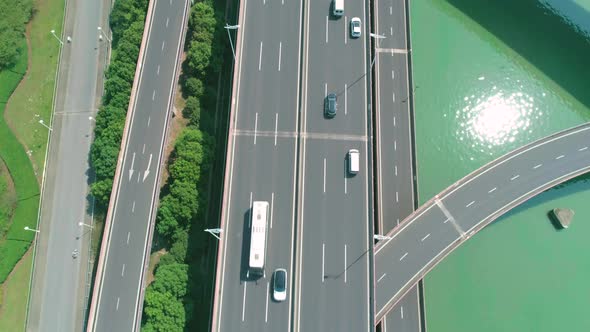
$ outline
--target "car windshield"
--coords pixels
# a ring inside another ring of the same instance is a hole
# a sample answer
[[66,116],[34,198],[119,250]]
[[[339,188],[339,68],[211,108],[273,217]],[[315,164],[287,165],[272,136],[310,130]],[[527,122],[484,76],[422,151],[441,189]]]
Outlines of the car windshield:
[[279,271],[276,273],[275,282],[275,286],[276,290],[281,291],[281,292],[285,290],[285,274],[283,271]]

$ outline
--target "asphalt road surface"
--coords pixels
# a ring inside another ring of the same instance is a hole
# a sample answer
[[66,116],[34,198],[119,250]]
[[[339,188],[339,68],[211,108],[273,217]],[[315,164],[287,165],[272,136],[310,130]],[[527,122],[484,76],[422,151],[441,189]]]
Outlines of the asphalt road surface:
[[520,148],[488,164],[472,173],[447,189],[422,206],[399,227],[389,234],[394,239],[384,241],[380,247],[376,248],[375,258],[376,298],[376,319],[380,320],[390,307],[413,285],[450,252],[490,222],[517,205],[553,186],[590,170],[590,124],[586,124],[553,135]]
[[[368,121],[366,42],[367,35],[365,1],[345,1],[344,16],[338,19],[331,16],[331,0],[309,1],[304,18],[306,47],[304,51],[303,101],[301,168],[299,191],[300,195],[300,233],[298,237],[297,286],[295,315],[296,331],[368,331],[373,330],[369,294],[369,257],[370,253],[369,232],[371,220],[369,216],[371,167],[368,140]],[[333,119],[326,119],[323,113],[325,96],[333,91],[338,97],[338,113]],[[346,155],[350,148],[360,150],[360,172],[355,176],[348,175]],[[359,17],[362,22],[362,38],[351,40],[349,29],[351,17]]]
[[[42,205],[36,251],[26,331],[82,331],[84,322],[88,277],[88,248],[90,236],[89,228],[78,224],[92,224],[93,202],[88,199],[88,183],[92,180],[88,160],[93,128],[92,118],[95,114],[102,84],[102,66],[107,44],[99,41],[97,27],[106,21],[107,1],[89,1],[75,2],[69,1],[64,29],[64,38],[70,35],[72,42],[63,44],[59,77],[57,87],[51,143],[48,152]],[[39,124],[40,131],[46,129]],[[47,125],[50,119],[43,119]],[[72,257],[75,250],[76,258]]]
[[113,198],[115,202],[111,229],[109,235],[102,241],[108,241],[103,277],[99,290],[94,331],[133,331],[139,322],[142,307],[140,293],[144,277],[144,261],[149,252],[148,233],[152,225],[154,206],[157,202],[159,169],[167,125],[170,114],[171,101],[178,63],[188,4],[186,0],[156,0],[144,58],[140,60],[142,64],[136,100],[131,111],[131,122],[119,183],[119,189]]
[[[414,211],[414,177],[412,162],[413,155],[410,106],[408,57],[410,56],[407,43],[406,0],[375,0],[373,5],[375,9],[375,33],[383,37],[375,40],[375,97],[378,142],[376,159],[377,167],[377,190],[378,210],[377,214],[380,233],[388,233]],[[392,331],[421,332],[419,297],[418,286],[414,286],[382,321],[382,332]]]
[[[229,183],[225,190],[226,202],[223,225],[221,262],[218,271],[220,275],[213,326],[213,331],[289,331],[291,326],[293,246],[294,238],[296,161],[297,145],[301,11],[301,1],[262,1],[245,0],[242,4],[240,25],[241,39],[238,43],[238,63],[235,68],[237,75],[234,96],[234,121],[230,133],[233,137],[228,146],[231,154],[227,160],[229,169]],[[253,201],[269,201],[271,214],[268,225],[265,276],[256,279],[248,274],[248,263],[250,232],[250,209]],[[283,302],[275,302],[272,298],[272,272],[278,268],[284,268],[288,271],[287,300]]]

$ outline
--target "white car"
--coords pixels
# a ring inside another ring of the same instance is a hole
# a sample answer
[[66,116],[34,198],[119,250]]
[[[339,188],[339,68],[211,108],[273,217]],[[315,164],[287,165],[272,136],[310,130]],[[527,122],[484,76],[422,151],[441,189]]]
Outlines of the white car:
[[361,22],[360,18],[356,17],[353,17],[350,22],[350,29],[351,37],[354,38],[359,38],[361,35]]
[[285,300],[287,296],[287,270],[280,268],[275,270],[274,274],[273,283],[273,296],[274,300],[280,302]]

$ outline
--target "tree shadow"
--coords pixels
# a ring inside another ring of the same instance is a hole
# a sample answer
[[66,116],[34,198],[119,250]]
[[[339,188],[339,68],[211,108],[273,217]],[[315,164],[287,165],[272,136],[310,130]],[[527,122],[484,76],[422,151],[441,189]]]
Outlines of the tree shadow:
[[[590,77],[590,67],[587,62],[590,57],[590,42],[578,28],[561,16],[536,0],[522,0],[518,1],[504,0],[486,0],[482,1],[464,0],[447,0],[447,2],[468,16],[541,71],[588,108],[590,108],[590,94],[587,90],[586,80]],[[569,0],[570,7],[577,13],[577,18],[590,23],[590,12]]]

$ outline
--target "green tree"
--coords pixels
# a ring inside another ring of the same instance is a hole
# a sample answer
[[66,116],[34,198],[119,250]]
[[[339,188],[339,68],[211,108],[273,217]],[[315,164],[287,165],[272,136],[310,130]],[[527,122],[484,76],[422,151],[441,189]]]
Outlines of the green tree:
[[170,187],[170,196],[172,196],[176,202],[177,209],[172,211],[176,219],[183,225],[187,225],[197,213],[198,205],[198,194],[196,184],[174,180]]
[[185,320],[185,310],[181,302],[169,293],[160,293],[149,288],[146,292],[144,311],[146,318],[146,323],[144,329],[148,331],[169,332],[183,331]]
[[174,181],[178,181],[190,183],[197,183],[200,176],[200,169],[199,165],[192,162],[188,160],[177,158],[172,164],[169,168],[169,172],[171,177]]
[[188,68],[192,74],[198,77],[204,77],[210,60],[211,54],[211,44],[204,42],[193,41],[190,44],[186,59]]
[[158,267],[155,274],[155,280],[150,286],[153,291],[170,294],[177,299],[183,298],[187,292],[188,270],[188,265],[177,263],[167,265]]
[[202,81],[195,77],[190,77],[184,81],[183,90],[184,94],[188,97],[192,96],[198,98],[200,98],[203,94],[204,90],[204,86],[202,82]]
[[95,197],[97,205],[105,207],[108,205],[112,188],[113,182],[112,178],[108,178],[94,182],[91,186],[91,194]]
[[173,206],[176,202],[170,195],[166,195],[161,201],[160,206],[157,213],[157,217],[156,228],[159,234],[163,235],[168,238],[169,238],[178,227],[178,222],[175,217],[173,212],[172,212],[175,207]]
[[187,257],[188,241],[188,234],[187,230],[183,229],[178,229],[173,236],[173,243],[171,247],[169,252],[171,256],[173,256],[175,260],[179,263],[184,263]]
[[200,117],[200,103],[199,99],[193,96],[191,96],[187,98],[184,109],[183,110],[183,116],[188,119],[190,119],[190,123],[193,125],[198,126]]

